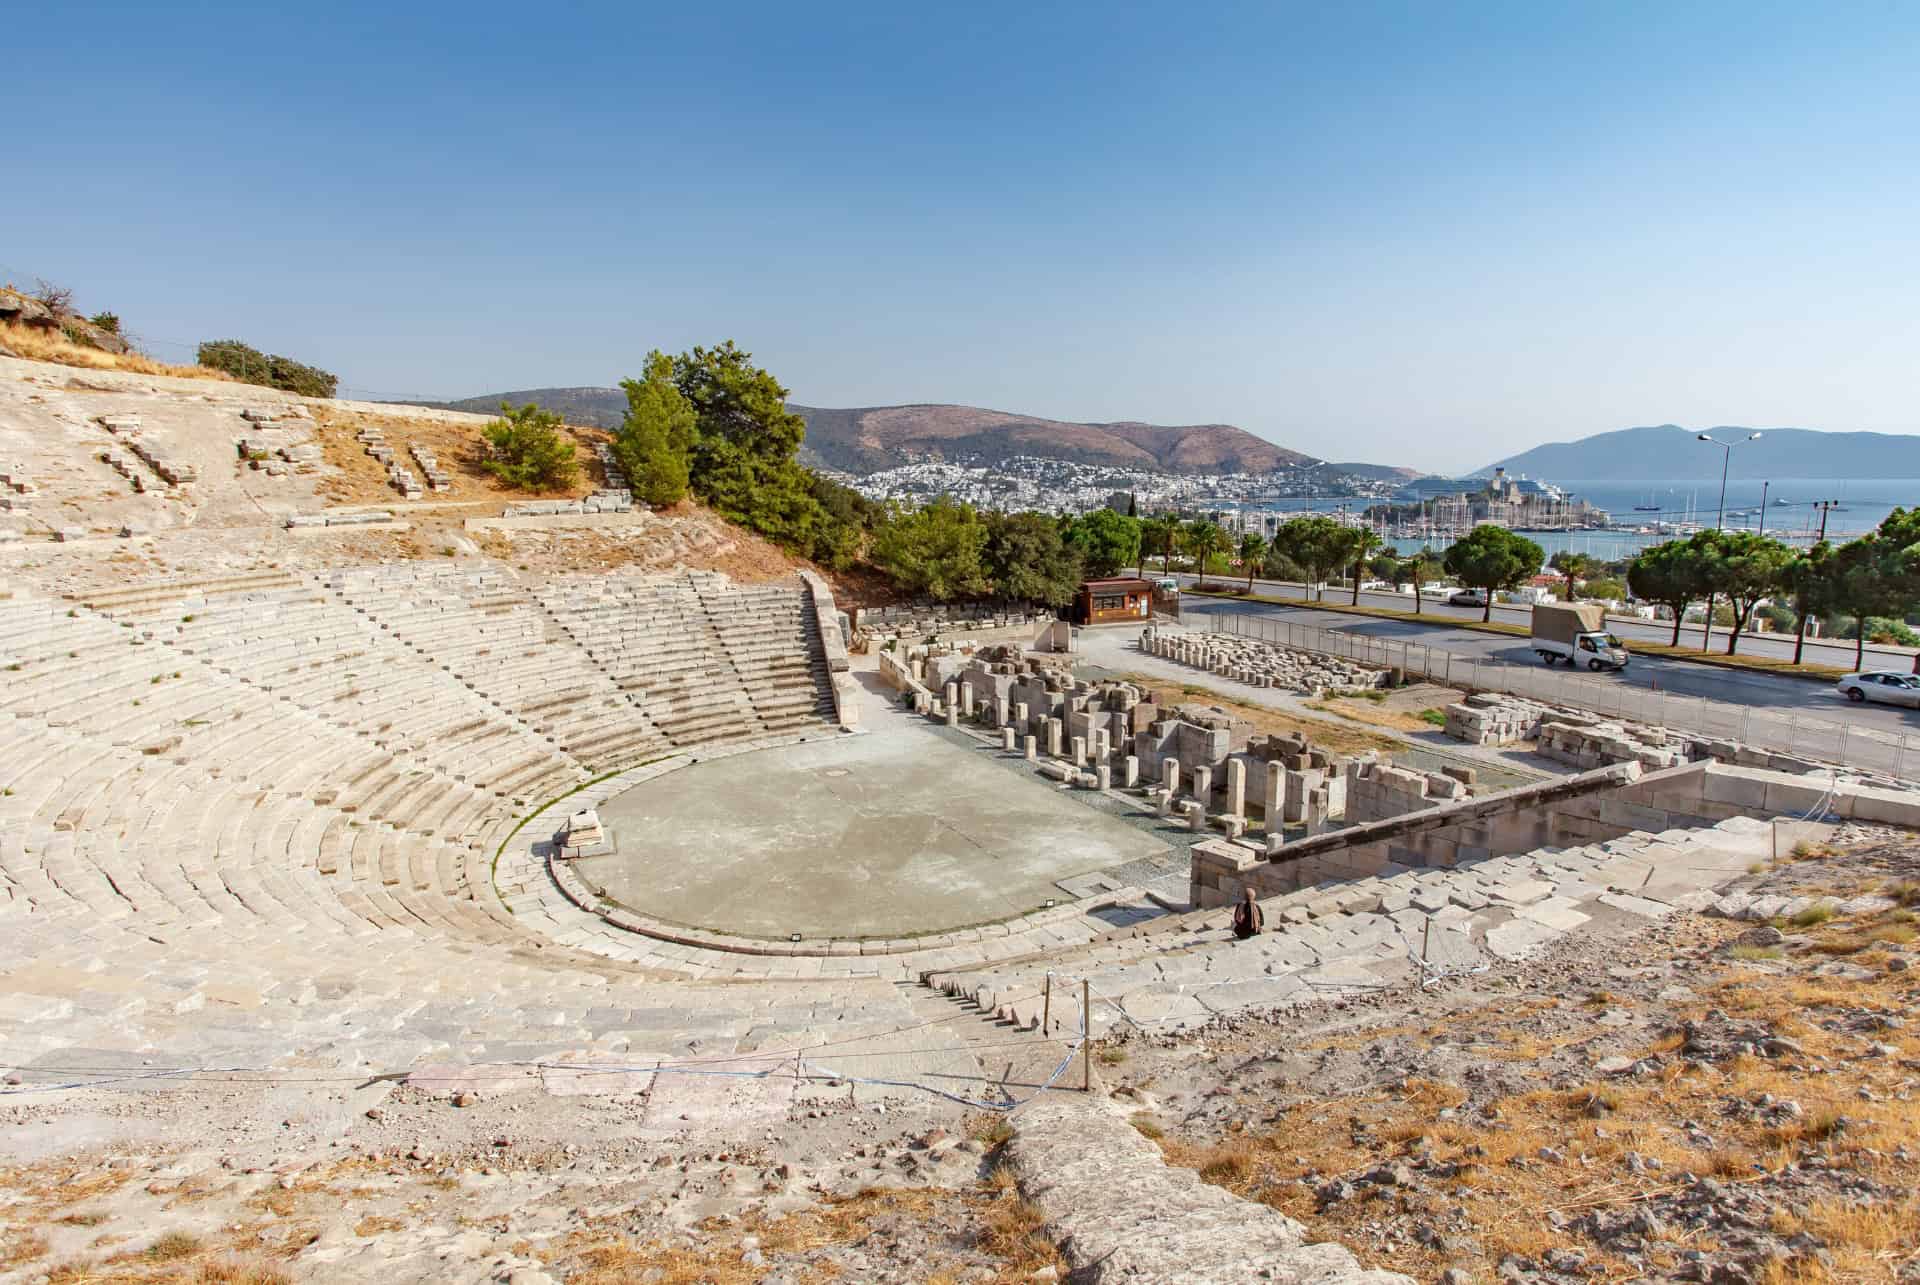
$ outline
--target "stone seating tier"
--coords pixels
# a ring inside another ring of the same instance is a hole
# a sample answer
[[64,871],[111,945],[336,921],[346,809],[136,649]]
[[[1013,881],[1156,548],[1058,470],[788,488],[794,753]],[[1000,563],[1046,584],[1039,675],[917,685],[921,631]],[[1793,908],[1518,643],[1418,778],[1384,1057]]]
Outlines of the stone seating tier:
[[779,653],[809,643],[797,609],[768,612],[765,604],[800,599],[797,587],[736,596],[706,585],[716,612],[761,610],[778,628],[729,629],[729,638],[751,638],[752,660],[735,663],[712,626],[709,608],[688,584],[627,584],[634,602],[658,591],[699,606],[704,656],[689,656],[687,686],[658,705],[671,737],[503,573],[391,567],[336,574],[322,584],[279,575],[140,586],[97,597],[97,608],[24,598],[0,601],[0,663],[11,673],[0,707],[9,746],[0,832],[0,914],[209,926],[266,922],[289,931],[323,922],[353,935],[397,930],[474,942],[553,951],[551,940],[505,912],[491,886],[491,852],[515,825],[523,800],[565,793],[599,767],[811,721],[824,728],[809,655]]
[[1100,1000],[1095,1012],[1096,1031],[1120,1024],[1154,1030],[1195,1026],[1242,1009],[1302,1003],[1344,989],[1372,989],[1425,967],[1437,972],[1459,972],[1494,960],[1524,958],[1595,917],[1658,919],[1711,899],[1711,888],[1743,873],[1755,858],[1772,852],[1769,825],[1740,816],[1708,829],[1635,834],[1593,845],[1486,858],[1449,868],[1397,868],[1378,877],[1328,881],[1261,901],[1267,931],[1246,943],[1231,936],[1229,908],[1154,919],[1073,949],[928,977],[928,982],[1025,1027],[1037,1024],[1041,1005],[1036,997],[1048,974],[1085,979]]

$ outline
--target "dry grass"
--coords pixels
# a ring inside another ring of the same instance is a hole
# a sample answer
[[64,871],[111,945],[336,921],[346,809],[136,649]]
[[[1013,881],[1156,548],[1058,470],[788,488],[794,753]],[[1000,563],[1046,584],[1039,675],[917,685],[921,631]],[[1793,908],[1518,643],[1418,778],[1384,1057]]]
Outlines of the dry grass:
[[1807,908],[1793,915],[1790,922],[1793,927],[1804,929],[1825,923],[1835,918],[1835,911],[1833,907],[1823,904],[1818,904]]
[[983,1143],[990,1148],[1001,1147],[1014,1136],[1014,1128],[1002,1113],[975,1115],[967,1121],[966,1132],[969,1138]]
[[252,1258],[210,1257],[198,1260],[179,1259],[156,1263],[121,1257],[102,1261],[78,1260],[58,1265],[46,1274],[47,1285],[292,1285],[292,1275],[278,1267]]
[[[1574,1233],[1556,1231],[1542,1213],[1623,1209],[1693,1173],[1733,1184],[1764,1180],[1812,1154],[1899,1188],[1920,1184],[1920,1163],[1896,1160],[1893,1152],[1920,1139],[1920,1100],[1900,1096],[1898,1059],[1858,1059],[1859,1035],[1827,1028],[1827,1015],[1868,1009],[1912,1011],[1920,989],[1910,974],[1883,973],[1858,981],[1703,964],[1696,986],[1701,1000],[1673,1007],[1676,1021],[1719,1008],[1743,1020],[1765,1020],[1800,1042],[1826,1073],[1803,1073],[1792,1063],[1748,1056],[1701,1068],[1671,1057],[1661,1075],[1512,1094],[1492,1102],[1493,1115],[1437,1116],[1466,1098],[1459,1086],[1414,1078],[1397,1087],[1293,1105],[1266,1131],[1231,1134],[1218,1141],[1158,1140],[1169,1162],[1195,1169],[1203,1179],[1302,1219],[1318,1237],[1341,1239],[1368,1264],[1431,1279],[1452,1265],[1489,1279],[1503,1254],[1537,1257],[1550,1248],[1577,1244],[1606,1279],[1627,1279],[1633,1266]],[[1437,1207],[1462,1209],[1476,1241],[1441,1251],[1380,1241],[1377,1220],[1408,1197],[1391,1189],[1362,1188],[1361,1196],[1321,1208],[1308,1180],[1350,1174],[1419,1154],[1458,1166],[1453,1177],[1428,1179]],[[1805,1209],[1803,1223],[1834,1246],[1833,1279],[1882,1279],[1899,1256],[1920,1253],[1920,1220],[1912,1203],[1897,1206],[1830,1203]],[[1551,1000],[1487,1006],[1415,1032],[1499,1061],[1524,1061],[1586,1036],[1545,1034],[1529,1019],[1556,1005]],[[1728,1100],[1757,1101],[1763,1093],[1800,1102],[1804,1116],[1785,1122],[1725,1115]],[[1816,924],[1809,936],[1862,938],[1902,923],[1889,915],[1863,925]],[[1319,1043],[1346,1046],[1409,1036],[1408,1027],[1397,1025]],[[1920,1055],[1920,1036],[1905,1029],[1875,1033],[1909,1059]],[[1694,1147],[1677,1122],[1707,1120],[1712,1146]],[[1684,1038],[1677,1034],[1652,1041],[1639,1054],[1674,1053]],[[1636,1176],[1624,1164],[1629,1151],[1663,1166]]]
[[118,355],[69,341],[60,332],[9,323],[0,323],[0,344],[22,359],[45,362],[87,369],[117,371],[138,374],[234,382],[227,373],[200,366],[181,366],[160,362],[136,352]]
[[0,1270],[18,1268],[42,1258],[48,1253],[49,1245],[45,1238],[36,1232],[23,1229],[12,1229],[0,1234]]
[[404,501],[388,482],[387,468],[369,454],[355,436],[363,428],[378,428],[400,462],[419,474],[408,450],[414,444],[431,453],[453,484],[450,491],[426,494],[420,505],[466,505],[464,517],[495,511],[503,501],[522,499],[568,499],[587,495],[603,484],[604,474],[589,442],[607,437],[598,429],[571,427],[562,430],[573,435],[579,472],[571,488],[537,493],[509,488],[482,468],[481,422],[452,422],[422,414],[380,413],[319,403],[313,406],[316,439],[327,463],[339,471],[319,481],[321,495],[336,504],[396,504]]
[[[1190,680],[1180,685],[1179,690],[1187,700],[1198,700],[1217,706],[1252,725],[1256,732],[1304,735],[1317,747],[1344,754],[1376,750],[1391,752],[1406,749],[1405,742],[1343,723],[1294,715],[1281,710],[1238,702],[1199,682]],[[1171,685],[1164,678],[1133,672],[1117,674],[1120,679],[1160,693],[1165,701]]]
[[[896,1220],[929,1223],[942,1219],[958,1222],[958,1246],[970,1246],[998,1260],[992,1280],[1002,1282],[1027,1281],[1039,1269],[1051,1266],[1064,1277],[1066,1263],[1045,1233],[1041,1211],[1021,1197],[1009,1171],[1000,1166],[981,1190],[959,1193],[937,1189],[871,1190],[768,1222],[751,1215],[737,1224],[707,1224],[702,1230],[729,1233],[730,1242],[697,1249],[681,1244],[636,1244],[624,1236],[583,1232],[545,1255],[550,1267],[563,1272],[570,1285],[625,1285],[642,1280],[661,1285],[749,1285],[764,1279],[770,1269],[746,1265],[735,1244],[748,1234],[757,1237],[764,1255],[799,1257],[818,1251],[862,1243]],[[914,1279],[979,1280],[959,1262],[932,1261],[921,1264]],[[808,1282],[838,1279],[830,1264],[804,1265],[791,1273]]]
[[1349,721],[1401,732],[1430,732],[1437,726],[1444,726],[1444,713],[1440,714],[1438,723],[1425,715],[1434,707],[1411,710],[1369,700],[1344,697],[1330,697],[1309,706]]
[[201,1265],[194,1279],[195,1285],[291,1285],[293,1279],[284,1271],[274,1266],[243,1260],[215,1260]]
[[186,1232],[174,1231],[163,1234],[148,1245],[142,1252],[146,1260],[154,1262],[169,1262],[193,1256],[201,1251],[203,1244],[198,1237]]
[[1045,1233],[1045,1220],[1040,1208],[1020,1195],[1008,1168],[999,1165],[993,1172],[988,1188],[991,1193],[980,1235],[981,1247],[1003,1261],[1017,1279],[1030,1279],[1036,1271],[1050,1267],[1064,1277],[1067,1265],[1056,1244]]

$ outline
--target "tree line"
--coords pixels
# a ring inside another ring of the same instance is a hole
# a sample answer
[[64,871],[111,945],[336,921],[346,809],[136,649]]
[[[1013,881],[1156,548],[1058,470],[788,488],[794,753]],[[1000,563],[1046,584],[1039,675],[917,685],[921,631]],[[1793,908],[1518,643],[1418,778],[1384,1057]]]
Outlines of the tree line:
[[[1417,614],[1423,585],[1444,575],[1485,594],[1488,620],[1494,593],[1523,585],[1546,565],[1540,545],[1500,526],[1481,525],[1440,553],[1396,554],[1372,531],[1315,515],[1292,518],[1267,539],[1257,534],[1232,535],[1216,521],[1103,509],[1080,515],[985,511],[944,496],[918,507],[876,503],[798,462],[805,420],[787,410],[788,390],[732,341],[671,356],[650,351],[638,376],[621,382],[629,405],[611,447],[637,498],[667,508],[692,495],[721,515],[799,555],[839,570],[863,561],[905,591],[945,600],[993,596],[1053,607],[1069,603],[1081,579],[1146,569],[1155,557],[1166,573],[1179,558],[1202,576],[1243,576],[1249,593],[1256,576],[1306,582],[1319,596],[1336,575],[1349,579],[1355,603],[1363,575],[1413,588]],[[1643,550],[1625,569],[1631,594],[1673,611],[1675,644],[1688,608],[1704,599],[1708,621],[1725,611],[1731,655],[1760,604],[1785,598],[1798,634],[1810,619],[1851,615],[1858,640],[1856,666],[1875,620],[1895,626],[1920,607],[1920,511],[1896,509],[1872,535],[1842,544],[1822,542],[1803,552],[1754,533],[1712,530]],[[490,469],[516,484],[540,489],[572,482],[573,448],[561,438],[558,416],[535,407],[507,408],[485,431]],[[1605,568],[1583,555],[1563,551],[1552,560],[1573,601],[1580,581]]]
[[1674,618],[1673,644],[1678,645],[1681,626],[1690,605],[1704,601],[1709,636],[1718,601],[1729,606],[1727,655],[1735,654],[1740,631],[1748,626],[1758,605],[1769,599],[1785,599],[1796,635],[1794,662],[1800,663],[1808,620],[1852,617],[1856,670],[1862,662],[1865,642],[1878,631],[1896,640],[1904,630],[1903,619],[1920,610],[1920,509],[1895,508],[1873,533],[1839,545],[1823,540],[1803,552],[1753,532],[1707,530],[1645,549],[1628,566],[1628,583],[1635,597],[1669,608]]
[[[649,351],[638,376],[621,381],[628,405],[622,423],[614,432],[610,450],[638,500],[667,509],[692,496],[722,516],[799,555],[834,568],[846,568],[861,554],[881,516],[881,510],[856,492],[802,465],[797,458],[806,423],[786,408],[788,390],[730,340],[711,348],[698,347],[675,356]],[[562,431],[560,415],[531,404],[521,407],[502,406],[502,417],[483,428],[485,468],[514,485],[538,491],[571,486],[577,474],[574,445]]]

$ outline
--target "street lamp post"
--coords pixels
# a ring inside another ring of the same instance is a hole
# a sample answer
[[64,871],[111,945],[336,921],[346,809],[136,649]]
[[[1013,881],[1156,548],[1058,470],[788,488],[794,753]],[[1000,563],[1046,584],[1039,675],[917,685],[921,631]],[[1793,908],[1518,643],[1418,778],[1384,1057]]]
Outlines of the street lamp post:
[[[1698,441],[1723,446],[1723,468],[1716,525],[1716,531],[1722,530],[1724,525],[1725,494],[1730,462],[1731,448],[1762,437],[1761,431],[1754,431],[1744,438],[1724,442],[1704,432],[1696,435]],[[1714,607],[1717,595],[1710,590],[1703,627],[1703,652],[1710,649]]]

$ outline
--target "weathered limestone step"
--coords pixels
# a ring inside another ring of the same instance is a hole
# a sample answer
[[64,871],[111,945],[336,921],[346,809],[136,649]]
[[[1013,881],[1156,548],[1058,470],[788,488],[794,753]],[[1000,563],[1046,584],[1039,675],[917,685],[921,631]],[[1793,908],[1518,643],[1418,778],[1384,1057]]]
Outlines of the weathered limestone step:
[[1413,1285],[1411,1277],[1363,1268],[1346,1248],[1330,1242],[1306,1244],[1306,1228],[1283,1213],[1202,1182],[1194,1171],[1167,1167],[1157,1147],[1108,1105],[1050,1095],[1017,1111],[1010,1151],[1023,1193],[1042,1208],[1049,1233],[1063,1246],[1076,1281],[1224,1285],[1260,1280],[1338,1285]]
[[282,572],[262,572],[244,575],[141,583],[121,589],[95,592],[73,599],[92,609],[113,613],[150,608],[164,603],[295,587],[303,583],[295,574]]

